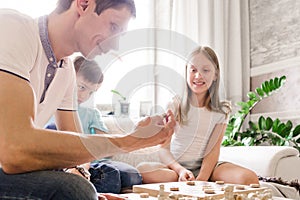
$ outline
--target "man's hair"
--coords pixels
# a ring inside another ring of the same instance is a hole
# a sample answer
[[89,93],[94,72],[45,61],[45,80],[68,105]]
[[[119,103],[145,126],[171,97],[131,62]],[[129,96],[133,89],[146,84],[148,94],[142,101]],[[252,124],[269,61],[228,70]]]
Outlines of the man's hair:
[[87,81],[94,84],[101,84],[103,81],[103,74],[101,69],[99,65],[93,60],[88,60],[81,56],[79,56],[75,58],[74,63],[76,74],[81,76]]
[[[94,0],[96,4],[95,12],[99,15],[105,10],[109,8],[113,8],[117,9],[122,7],[125,6],[127,7],[133,17],[136,17],[136,9],[135,5],[134,0]],[[62,13],[70,8],[71,5],[74,0],[58,0],[56,10],[55,8],[55,12],[60,13]]]

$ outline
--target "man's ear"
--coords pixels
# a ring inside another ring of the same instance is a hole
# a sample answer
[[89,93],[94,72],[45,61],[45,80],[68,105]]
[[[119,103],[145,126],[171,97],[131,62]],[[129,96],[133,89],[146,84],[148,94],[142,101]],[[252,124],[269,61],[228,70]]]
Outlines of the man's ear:
[[86,10],[86,9],[88,6],[90,2],[89,0],[76,0],[77,2],[77,7],[79,12],[81,13]]

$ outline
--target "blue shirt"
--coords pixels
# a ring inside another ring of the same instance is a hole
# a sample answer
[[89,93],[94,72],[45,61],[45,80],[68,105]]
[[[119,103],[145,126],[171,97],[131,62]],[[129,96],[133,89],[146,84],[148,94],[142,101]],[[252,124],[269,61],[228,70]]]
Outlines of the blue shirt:
[[84,133],[89,134],[96,134],[95,129],[99,129],[98,130],[108,133],[108,129],[104,123],[102,119],[102,116],[99,110],[95,108],[92,108],[79,106],[78,108],[78,112]]

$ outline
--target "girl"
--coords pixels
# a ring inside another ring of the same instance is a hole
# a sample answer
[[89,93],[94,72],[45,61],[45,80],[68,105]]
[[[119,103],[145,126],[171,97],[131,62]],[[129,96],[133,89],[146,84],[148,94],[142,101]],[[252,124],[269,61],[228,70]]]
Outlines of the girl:
[[256,174],[248,169],[236,165],[232,163],[218,161],[222,139],[225,132],[231,105],[227,102],[220,102],[219,97],[220,67],[216,54],[211,48],[205,46],[198,48],[192,52],[188,60],[185,71],[186,85],[185,94],[182,99],[175,97],[169,106],[175,114],[177,122],[177,129],[168,144],[162,147],[159,152],[160,159],[163,163],[142,163],[136,168],[141,172],[143,179],[143,183],[149,183],[168,182],[194,180],[205,181],[214,181],[221,180],[227,183],[246,184],[258,183],[258,179]]

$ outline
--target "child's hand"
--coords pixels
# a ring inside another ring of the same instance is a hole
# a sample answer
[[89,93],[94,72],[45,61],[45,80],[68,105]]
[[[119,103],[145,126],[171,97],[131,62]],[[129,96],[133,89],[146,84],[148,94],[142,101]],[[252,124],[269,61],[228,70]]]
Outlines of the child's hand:
[[87,179],[90,180],[90,175],[89,171],[90,163],[86,163],[84,164],[83,164],[79,166],[77,166],[73,168],[69,168],[65,170],[66,172],[76,174],[82,176]]
[[180,171],[178,181],[190,181],[195,180],[195,178],[193,174],[190,170],[184,169]]
[[98,193],[98,200],[124,200],[127,199],[116,194],[106,193]]

